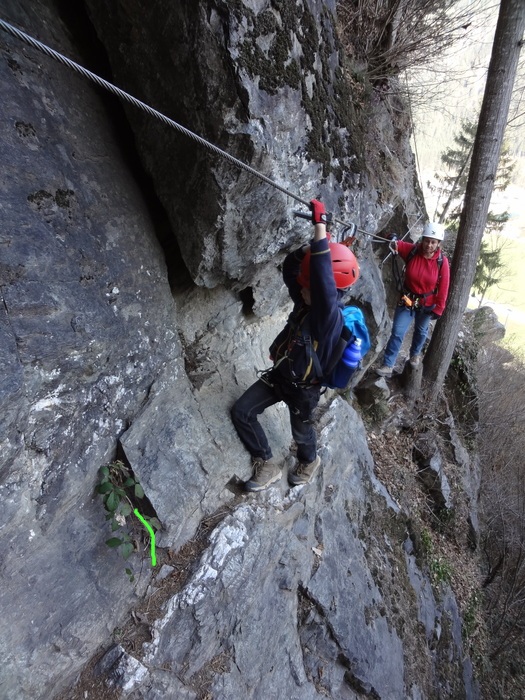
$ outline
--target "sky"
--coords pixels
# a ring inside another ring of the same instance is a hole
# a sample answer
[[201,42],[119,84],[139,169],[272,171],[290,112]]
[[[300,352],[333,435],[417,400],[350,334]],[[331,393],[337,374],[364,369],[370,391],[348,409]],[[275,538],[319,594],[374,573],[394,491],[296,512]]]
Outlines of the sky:
[[[485,15],[472,24],[461,39],[452,46],[446,55],[417,75],[409,76],[410,83],[414,82],[422,87],[412,101],[411,108],[414,127],[413,146],[428,213],[431,218],[436,209],[436,201],[427,184],[442,167],[440,155],[445,149],[454,145],[452,137],[460,131],[462,119],[476,120],[482,100],[496,22],[499,3],[482,0]],[[508,328],[508,334],[513,336],[514,345],[525,351],[525,281],[514,263],[525,255],[525,155],[516,158],[515,180],[503,193],[495,193],[491,202],[491,211],[508,211],[511,217],[502,234],[511,241],[511,250],[505,254],[509,264],[508,274],[501,288],[495,287],[488,291],[486,303],[494,308],[500,321]],[[525,127],[507,129],[506,138],[518,152],[525,153]],[[524,79],[516,81],[516,97],[523,93]],[[525,50],[520,62],[525,65]]]

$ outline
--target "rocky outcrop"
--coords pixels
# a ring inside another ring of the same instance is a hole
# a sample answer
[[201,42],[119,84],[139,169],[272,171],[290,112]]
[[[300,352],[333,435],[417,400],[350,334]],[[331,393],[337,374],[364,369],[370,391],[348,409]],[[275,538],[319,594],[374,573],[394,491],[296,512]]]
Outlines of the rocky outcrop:
[[[132,12],[120,3],[88,0],[91,18],[107,51],[116,81],[161,111],[307,201],[311,192],[322,192],[328,206],[345,214],[365,206],[373,221],[384,214],[377,208],[371,208],[359,187],[361,179],[355,165],[357,153],[351,130],[352,97],[345,82],[334,27],[335,3],[302,3],[293,9],[281,4],[251,2],[171,3],[168,12],[162,2],[138,2]],[[152,123],[151,117],[135,109],[128,109],[129,118],[138,137],[138,149],[170,219],[189,273],[198,284],[212,287],[228,279],[249,286],[259,275],[258,267],[271,261],[287,247],[301,239],[303,226],[292,229],[291,208],[294,204],[285,195],[164,125]],[[160,44],[152,39],[162,34],[166,39]]]
[[477,309],[466,311],[464,320],[466,328],[469,329],[475,338],[484,345],[496,342],[504,338],[506,331],[505,326],[499,321],[495,312],[490,306],[482,306]]
[[[203,520],[225,506],[232,512],[216,529],[187,582],[152,625],[152,639],[135,654],[118,648],[107,664],[109,682],[137,698],[194,697],[204,685],[220,697],[284,697],[430,697],[444,657],[449,658],[448,686],[474,692],[463,668],[460,637],[437,634],[455,618],[437,602],[411,551],[404,516],[375,477],[361,419],[346,401],[327,394],[318,414],[323,471],[316,483],[289,493],[282,484],[259,497],[239,498],[235,485],[249,475],[249,461],[230,425],[228,407],[267,362],[267,348],[289,312],[278,269],[286,252],[310,236],[309,226],[292,218],[297,202],[130,107],[123,110],[79,76],[4,33],[0,37],[2,148],[1,305],[0,536],[2,622],[0,695],[7,700],[51,698],[70,688],[95,652],[113,647],[113,631],[145,594],[156,572],[138,550],[128,561],[136,576],[131,582],[118,555],[103,544],[110,534],[99,497],[94,493],[99,467],[118,456],[127,460],[164,528],[158,535],[158,549],[177,551],[195,534]],[[336,33],[333,3],[300,2],[294,15],[286,4],[270,2],[87,3],[90,17],[51,0],[5,0],[2,17],[81,63],[87,58],[121,86],[306,199],[320,195],[339,216],[370,232],[381,229],[393,214],[413,208],[413,170],[407,135],[393,129],[388,104],[378,97],[370,107],[369,122],[385,125],[385,150],[397,175],[394,192],[387,166],[381,174],[365,171]],[[362,274],[350,297],[364,309],[376,349],[384,344],[386,321],[383,284],[366,234],[355,243]],[[286,412],[278,407],[265,418],[275,452],[290,464],[290,436]]]
[[[145,579],[130,587],[117,562],[106,552],[104,515],[93,493],[99,467],[114,457],[117,439],[133,421],[165,367],[183,362],[174,320],[176,309],[167,284],[166,264],[143,197],[118,148],[102,103],[82,79],[3,35],[1,39],[2,122],[1,293],[1,449],[0,518],[3,631],[0,647],[4,660],[0,685],[2,698],[50,697],[62,678],[67,679],[90,655],[120,616],[145,589]],[[75,52],[57,15],[44,5],[22,8],[16,3],[3,3],[7,18],[39,33],[40,38],[71,54]]]
[[414,461],[418,466],[418,477],[421,481],[429,495],[434,510],[438,513],[449,511],[452,507],[451,492],[450,486],[444,470],[444,461],[439,449],[435,442],[435,434],[421,434],[414,446]]
[[442,695],[476,697],[469,661],[463,658],[459,616],[453,596],[447,590],[439,601],[417,563],[417,553],[407,518],[375,476],[361,419],[345,400],[338,398],[321,408],[318,424],[323,468],[315,483],[291,490],[282,483],[259,495],[246,497],[211,533],[208,545],[182,589],[168,598],[150,626],[151,636],[134,658],[117,646],[110,649],[100,666],[107,669],[107,686],[133,689],[133,699],[170,697],[264,698],[373,697],[433,697],[431,687],[443,689]]

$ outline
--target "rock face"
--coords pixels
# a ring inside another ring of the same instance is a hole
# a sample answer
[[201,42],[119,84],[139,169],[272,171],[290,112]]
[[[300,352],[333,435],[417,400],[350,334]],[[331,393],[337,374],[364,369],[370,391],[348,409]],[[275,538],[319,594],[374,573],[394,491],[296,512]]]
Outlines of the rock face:
[[[355,172],[356,148],[349,128],[353,108],[349,91],[345,86],[333,27],[335,3],[301,3],[292,9],[280,4],[254,2],[170,3],[168,13],[163,2],[137,2],[132,13],[120,3],[89,0],[90,15],[107,50],[116,81],[180,123],[306,200],[322,186],[327,205],[346,213],[351,206],[359,206],[359,175]],[[298,228],[291,234],[290,203],[281,192],[245,173],[213,153],[135,109],[127,109],[136,133],[141,135],[138,148],[172,224],[186,264],[195,282],[210,287],[229,279],[249,284],[258,277],[256,266],[267,263],[301,235]],[[162,34],[167,38],[161,45],[150,40]]]
[[[71,687],[96,650],[112,647],[112,632],[146,591],[153,572],[138,552],[129,560],[136,580],[127,580],[121,559],[103,543],[110,535],[99,496],[94,495],[99,467],[119,455],[128,460],[162,526],[157,546],[177,550],[195,534],[203,518],[227,506],[232,512],[212,533],[209,546],[183,590],[168,602],[138,660],[118,649],[118,670],[107,680],[135,698],[197,697],[204,678],[214,697],[430,697],[441,681],[441,659],[448,668],[445,697],[475,696],[457,634],[439,635],[438,630],[459,624],[451,599],[441,606],[415,561],[403,516],[374,476],[361,419],[346,401],[327,395],[318,414],[323,471],[315,484],[288,493],[283,484],[237,506],[232,483],[249,476],[250,464],[229,422],[229,406],[267,362],[267,348],[290,311],[277,268],[287,251],[310,237],[309,226],[292,218],[297,201],[130,106],[123,110],[81,77],[4,32],[0,35],[2,191],[0,238],[0,389],[3,409],[0,418],[0,541],[2,617],[0,695],[5,700],[52,698]],[[361,169],[363,148],[355,133],[356,120],[334,29],[335,4],[305,1],[294,6],[273,2],[87,2],[88,14],[52,0],[3,0],[1,17],[82,64],[86,58],[124,89],[205,137],[305,201],[319,195],[342,220],[355,222],[363,232],[380,230],[397,211],[409,216],[414,207],[413,170],[407,134],[393,128],[388,105],[379,98],[370,106],[392,162],[382,175]],[[363,307],[377,349],[385,342],[384,290],[368,237],[362,233],[356,245],[362,276],[348,298]],[[264,417],[275,451],[291,464],[287,412],[280,406]]]
[[[291,490],[275,487],[260,497],[248,499],[216,529],[193,577],[179,594],[169,601],[164,614],[155,622],[152,641],[145,648],[145,664],[152,669],[164,668],[171,663],[186,670],[178,680],[191,687],[195,675],[222,653],[223,672],[211,681],[211,697],[265,697],[318,698],[325,693],[330,697],[354,697],[363,691],[374,697],[404,697],[406,678],[413,674],[404,664],[402,635],[417,634],[419,612],[415,605],[404,619],[386,613],[386,598],[396,594],[392,585],[398,558],[406,569],[402,544],[406,533],[402,518],[380,484],[374,479],[364,432],[355,411],[338,398],[319,422],[323,471],[315,485]],[[390,533],[364,525],[368,514],[361,508],[364,503],[372,510],[388,512],[397,524]],[[153,698],[168,681],[169,674],[152,670],[151,685],[136,696]],[[394,537],[391,557],[385,555],[383,538]],[[365,526],[368,532],[366,546],[360,534]]]
[[[2,647],[1,697],[6,698],[49,697],[62,676],[66,677],[92,652],[113,625],[112,614],[122,612],[145,586],[141,580],[136,590],[122,581],[122,567],[106,553],[104,516],[92,494],[99,467],[114,456],[117,438],[128,427],[166,366],[183,362],[174,321],[175,306],[167,284],[164,257],[139,189],[118,149],[102,103],[83,80],[3,35],[1,39],[2,124],[1,289],[1,474],[0,495]],[[33,29],[40,23],[40,38],[74,54],[60,21],[44,4],[25,9],[9,2],[2,5],[10,20]]]

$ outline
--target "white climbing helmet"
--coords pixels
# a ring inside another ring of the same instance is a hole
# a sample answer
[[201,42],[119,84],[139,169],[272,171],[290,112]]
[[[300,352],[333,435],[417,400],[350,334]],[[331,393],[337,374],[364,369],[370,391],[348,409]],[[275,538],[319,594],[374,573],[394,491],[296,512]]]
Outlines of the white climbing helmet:
[[443,225],[439,223],[430,222],[425,225],[423,231],[422,235],[423,237],[435,239],[439,241],[443,241],[444,239],[445,230]]

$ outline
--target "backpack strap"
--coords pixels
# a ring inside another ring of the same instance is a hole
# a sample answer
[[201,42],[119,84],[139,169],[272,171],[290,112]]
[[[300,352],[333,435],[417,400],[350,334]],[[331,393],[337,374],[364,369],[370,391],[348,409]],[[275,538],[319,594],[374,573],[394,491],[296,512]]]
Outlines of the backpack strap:
[[343,323],[343,327],[338,341],[334,348],[330,362],[325,373],[328,377],[330,375],[343,355],[348,343],[353,339],[355,339],[355,336],[349,328]]
[[[443,262],[443,253],[440,248],[439,255],[437,260],[438,270],[438,278],[435,289],[427,293],[421,294],[415,294],[409,290],[405,290],[411,295],[418,298],[424,299],[429,296],[435,295],[438,291],[439,285],[441,278],[441,270]],[[416,254],[418,249],[417,243],[412,249],[407,256],[405,263],[405,269]]]
[[335,368],[348,344],[355,337],[351,330],[345,325],[343,317],[343,325],[340,336],[335,346],[328,366],[325,372],[322,371],[321,365],[319,359],[311,341],[309,322],[309,318],[307,315],[302,325],[303,337],[307,350],[307,354],[309,361],[309,367],[313,366],[317,380],[321,380],[325,376],[329,376]]
[[[408,254],[405,263],[405,268],[412,259],[416,254],[418,250],[418,245],[417,243]],[[440,249],[439,255],[437,261],[439,271],[440,271],[443,263],[443,251]]]
[[310,332],[310,324],[309,313],[304,318],[301,325],[301,333],[305,346],[308,362],[307,369],[303,377],[303,381],[312,374],[312,369],[314,370],[313,377],[310,381],[313,383],[316,379],[319,381],[323,378],[323,373],[320,362],[314,347]]

